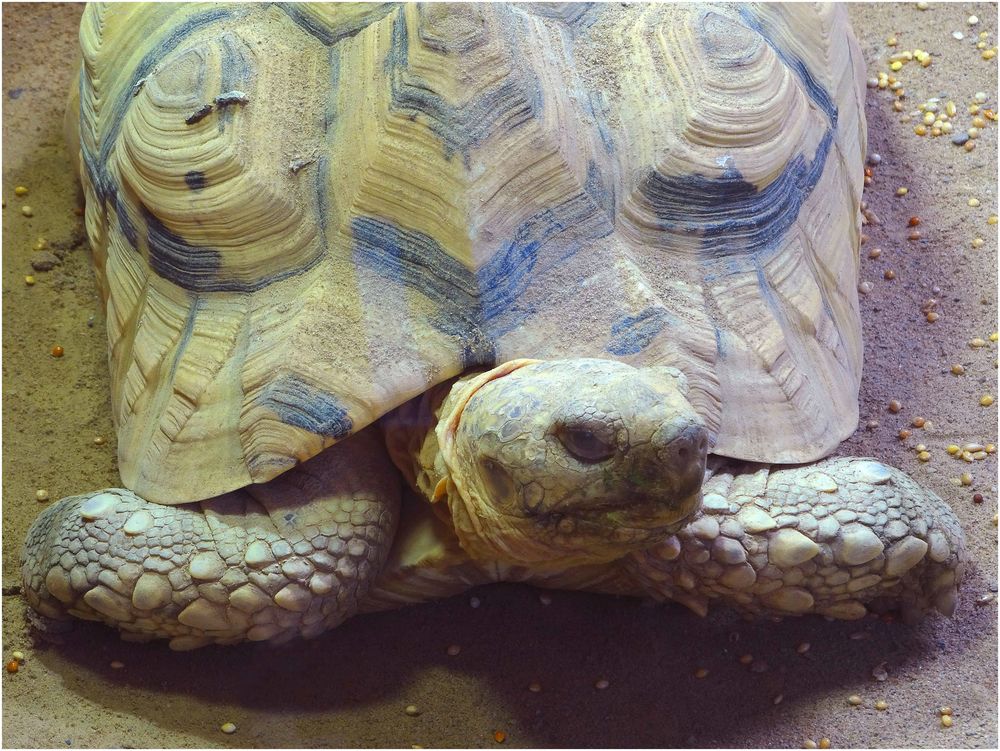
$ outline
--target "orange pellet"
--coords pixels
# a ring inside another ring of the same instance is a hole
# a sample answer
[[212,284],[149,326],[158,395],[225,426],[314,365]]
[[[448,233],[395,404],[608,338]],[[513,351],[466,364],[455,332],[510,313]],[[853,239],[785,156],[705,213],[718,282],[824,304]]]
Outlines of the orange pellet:
[[925,317],[927,321],[933,323],[939,319],[939,314],[933,311],[927,312]]
[[62,357],[64,353],[63,347],[59,345],[54,345],[51,350],[51,355],[56,358]]
[[903,428],[898,433],[898,438],[901,440],[905,440],[909,438],[911,434],[910,430]]
[[921,224],[920,218],[916,216],[911,216],[907,224],[911,227],[915,227]]
[[493,735],[495,742],[499,743],[503,743],[506,738],[506,733],[501,730],[496,730]]
[[17,673],[19,670],[19,664],[17,660],[12,660],[6,664],[6,668],[7,672],[12,673]]
[[872,177],[873,173],[871,167],[865,167],[864,170],[864,175],[867,177]]

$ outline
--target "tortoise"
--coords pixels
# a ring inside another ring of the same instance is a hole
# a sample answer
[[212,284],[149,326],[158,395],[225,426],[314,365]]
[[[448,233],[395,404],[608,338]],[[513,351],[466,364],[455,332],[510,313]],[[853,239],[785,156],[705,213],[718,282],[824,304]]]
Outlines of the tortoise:
[[30,529],[21,561],[26,598],[42,618],[80,617],[117,626],[128,640],[168,639],[172,648],[317,636],[352,615],[451,595],[488,581],[510,581],[678,601],[703,615],[713,600],[752,614],[861,618],[870,609],[953,612],[966,558],[961,528],[945,501],[875,459],[827,458],[857,426],[862,349],[857,291],[861,188],[865,145],[863,62],[842,7],[822,5],[465,4],[89,5],[81,24],[82,63],[66,119],[85,194],[85,221],[106,310],[112,397],[122,488],[66,498],[44,511]]

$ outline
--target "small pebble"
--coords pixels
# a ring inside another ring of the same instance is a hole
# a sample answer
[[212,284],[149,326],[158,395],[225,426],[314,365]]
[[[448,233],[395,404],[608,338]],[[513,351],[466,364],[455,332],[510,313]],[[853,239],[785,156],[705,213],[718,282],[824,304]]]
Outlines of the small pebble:
[[33,217],[33,211],[32,207],[28,205],[24,205],[21,209],[21,213],[26,217]]
[[894,399],[889,402],[888,407],[888,411],[895,414],[901,411],[902,407],[901,403],[897,400]]
[[983,503],[984,499],[983,495],[980,493],[975,493],[973,496],[973,502],[977,504],[979,504]]
[[602,678],[595,682],[594,686],[598,690],[603,690],[608,688],[610,684],[608,680]]
[[868,158],[869,163],[874,166],[876,166],[880,164],[882,160],[881,154],[876,153],[872,153]]
[[114,660],[110,662],[110,666],[112,669],[119,670],[125,667],[124,663],[118,660]]
[[226,734],[232,734],[236,732],[237,728],[235,724],[231,722],[226,722],[221,725],[220,728],[221,731]]
[[847,700],[848,704],[854,706],[858,706],[862,704],[862,698],[858,695],[851,695]]
[[963,147],[965,151],[970,152],[975,149],[975,142],[970,140],[965,143]]
[[979,18],[975,15],[970,15],[967,19],[967,23],[969,26],[973,26],[979,23]]
[[801,642],[796,648],[796,652],[799,654],[804,654],[810,650],[811,646],[810,642]]
[[957,133],[953,135],[951,140],[953,144],[960,146],[964,146],[969,139],[968,133]]
[[963,32],[959,31],[953,31],[952,34],[953,38],[960,41],[964,39],[964,35]]
[[528,687],[528,690],[533,693],[537,693],[541,692],[542,688],[540,683],[536,682],[532,682]]
[[406,706],[404,711],[406,715],[413,717],[419,716],[421,713],[420,709],[415,705],[410,704]]
[[38,489],[35,494],[36,500],[40,502],[48,501],[49,497],[49,494],[47,490],[43,489]]
[[30,190],[26,187],[21,185],[15,187],[14,192],[16,196],[22,197],[28,194]]
[[541,604],[546,606],[552,604],[552,597],[547,593],[541,593],[539,596],[539,600]]
[[460,645],[454,644],[447,647],[447,654],[450,656],[454,656],[458,655],[461,651]]
[[880,711],[884,711],[888,709],[888,703],[884,700],[877,700],[874,705],[875,709]]
[[702,679],[708,676],[709,670],[704,668],[700,668],[694,672],[694,678]]
[[873,289],[873,285],[867,281],[863,281],[858,286],[858,291],[862,294],[866,295],[870,293]]
[[743,655],[739,657],[739,662],[744,665],[750,665],[753,661],[753,655],[748,653]]
[[472,596],[469,601],[470,606],[474,609],[480,607],[481,603],[480,598]]
[[776,705],[780,704],[783,700],[784,698],[783,694],[779,694],[774,698],[772,704]]

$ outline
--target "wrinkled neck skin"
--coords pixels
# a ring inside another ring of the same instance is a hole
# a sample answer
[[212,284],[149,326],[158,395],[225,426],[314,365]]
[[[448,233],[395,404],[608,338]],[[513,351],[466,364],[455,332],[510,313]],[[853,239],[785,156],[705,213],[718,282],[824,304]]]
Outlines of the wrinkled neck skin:
[[521,359],[456,381],[436,409],[437,427],[427,432],[415,462],[411,446],[408,477],[439,508],[438,513],[452,525],[463,549],[476,561],[528,567],[539,573],[561,571],[568,567],[606,563],[653,544],[683,526],[699,507],[708,446],[707,432],[685,396],[687,382],[677,369],[664,367],[636,368],[614,361],[583,359],[546,362]]

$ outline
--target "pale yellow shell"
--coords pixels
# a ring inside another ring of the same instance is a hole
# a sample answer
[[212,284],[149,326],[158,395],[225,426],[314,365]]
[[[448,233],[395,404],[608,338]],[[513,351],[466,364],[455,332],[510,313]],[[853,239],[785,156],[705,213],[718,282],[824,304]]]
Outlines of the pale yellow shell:
[[273,477],[463,369],[519,358],[600,357],[676,366],[687,374],[692,402],[711,430],[717,453],[760,461],[799,462],[822,457],[855,428],[861,351],[856,290],[864,129],[862,62],[842,7],[796,4],[709,7],[688,5],[259,5],[89,5],[81,29],[78,136],[88,231],[107,308],[112,395],[123,483],[149,499],[170,504],[195,500]]

